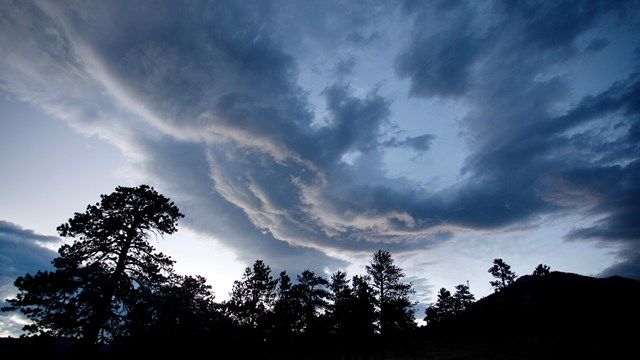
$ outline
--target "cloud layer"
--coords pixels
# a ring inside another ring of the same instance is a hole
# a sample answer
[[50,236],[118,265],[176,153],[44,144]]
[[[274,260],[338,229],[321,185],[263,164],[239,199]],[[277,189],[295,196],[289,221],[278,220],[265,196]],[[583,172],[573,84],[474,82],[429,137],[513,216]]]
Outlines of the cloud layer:
[[[346,264],[336,255],[370,253],[381,246],[399,253],[428,249],[460,234],[532,226],[543,216],[581,215],[587,223],[564,235],[569,239],[615,244],[624,262],[606,270],[640,278],[640,229],[636,221],[639,213],[639,100],[638,58],[628,55],[632,65],[586,90],[575,85],[581,63],[602,55],[600,67],[615,66],[616,59],[606,52],[639,26],[637,3],[601,1],[517,2],[407,2],[398,8],[376,0],[357,5],[338,2],[195,1],[180,5],[174,2],[31,2],[0,4],[0,47],[7,50],[0,57],[1,89],[40,107],[83,133],[95,134],[118,146],[132,160],[140,176],[173,197],[186,215],[186,226],[224,241],[246,261],[262,258],[276,269],[336,269]],[[466,154],[459,181],[433,192],[425,184],[388,173],[385,155],[393,150],[418,159],[438,145],[439,138],[427,123],[418,133],[396,115],[397,106],[411,102],[439,101],[466,109],[461,119],[436,119],[432,121],[457,121]],[[408,93],[397,94],[395,84],[408,83]],[[629,55],[639,46],[636,40],[623,46]],[[374,64],[388,64],[383,72],[371,71]],[[312,67],[321,75],[305,81]],[[363,86],[362,78],[373,78],[374,86]],[[366,54],[381,53],[381,59],[366,59]]]
[[[28,273],[33,274],[39,270],[52,269],[51,260],[56,256],[55,252],[46,247],[60,243],[59,238],[51,236],[44,236],[22,228],[15,224],[0,220],[0,307],[5,306],[6,298],[14,296],[17,290],[13,285],[15,279]],[[0,337],[18,333],[22,326],[20,319],[0,312]]]

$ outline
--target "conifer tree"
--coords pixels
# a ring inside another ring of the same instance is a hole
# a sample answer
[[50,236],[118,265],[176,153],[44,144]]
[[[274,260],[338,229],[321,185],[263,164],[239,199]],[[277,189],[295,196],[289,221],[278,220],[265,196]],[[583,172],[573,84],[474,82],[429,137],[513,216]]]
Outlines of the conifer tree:
[[148,241],[150,234],[161,235],[177,232],[177,220],[183,217],[176,205],[147,184],[136,187],[117,187],[114,193],[101,196],[101,202],[88,206],[84,213],[75,213],[74,218],[56,228],[61,236],[73,239],[73,243],[62,245],[58,251],[59,255],[52,261],[55,271],[38,271],[35,275],[27,274],[16,279],[15,284],[20,291],[15,299],[8,299],[9,306],[2,310],[19,310],[34,322],[24,327],[29,333],[82,338],[89,342],[110,341],[115,337],[127,335],[131,329],[131,313],[147,304],[142,301],[144,294],[157,292],[167,282],[173,272],[173,262],[169,257],[157,252]]
[[495,292],[503,290],[513,283],[517,277],[515,273],[512,271],[510,266],[500,258],[496,258],[493,262],[493,266],[487,271],[497,280],[489,282],[493,287]]
[[372,261],[366,267],[367,274],[370,276],[370,282],[374,295],[376,312],[377,318],[378,332],[383,335],[387,335],[405,330],[411,328],[415,325],[414,319],[413,304],[408,297],[416,291],[412,289],[412,284],[402,282],[405,275],[402,269],[394,264],[394,260],[391,256],[390,252],[386,250],[379,250],[374,253]]
[[246,267],[241,280],[234,281],[230,298],[227,304],[231,317],[241,325],[245,325],[257,329],[264,330],[265,322],[266,318],[273,308],[276,295],[275,290],[277,282],[271,275],[271,270],[269,266],[265,264],[263,260],[258,259],[254,263],[252,267]]

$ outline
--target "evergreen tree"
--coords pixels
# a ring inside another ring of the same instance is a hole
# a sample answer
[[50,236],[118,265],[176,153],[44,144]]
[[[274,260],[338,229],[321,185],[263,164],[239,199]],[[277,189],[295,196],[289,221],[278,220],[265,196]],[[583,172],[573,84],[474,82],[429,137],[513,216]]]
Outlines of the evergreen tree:
[[329,295],[330,303],[327,307],[328,311],[327,315],[330,320],[330,325],[332,333],[339,335],[343,335],[347,333],[348,329],[349,318],[351,314],[354,297],[345,272],[341,271],[337,271],[331,276],[328,288],[330,290]]
[[425,310],[426,316],[424,320],[429,324],[436,323],[443,319],[455,314],[457,312],[458,306],[456,300],[446,288],[441,288],[438,294],[436,303]]
[[452,295],[447,289],[443,288],[440,289],[438,294],[436,303],[426,308],[425,311],[426,316],[424,319],[428,324],[432,324],[454,315],[464,312],[475,300],[474,295],[470,293],[468,285],[461,284],[456,286],[456,292]]
[[144,299],[146,306],[138,306],[131,309],[130,314],[134,319],[135,328],[131,335],[144,336],[157,336],[186,338],[193,337],[213,332],[215,327],[221,320],[221,316],[217,311],[211,286],[206,284],[206,279],[201,276],[187,276],[173,275],[168,283],[164,284],[156,291],[152,293],[148,293],[148,297]]
[[325,309],[327,305],[327,298],[329,294],[326,288],[328,281],[323,277],[315,275],[315,273],[309,270],[305,270],[302,274],[297,276],[298,283],[294,285],[294,291],[301,301],[303,312],[303,319],[305,332],[309,333],[318,330],[319,326],[319,316]]
[[56,228],[61,236],[73,238],[73,243],[61,246],[53,263],[55,271],[38,271],[34,276],[27,274],[16,279],[15,284],[20,292],[15,299],[8,300],[9,306],[2,310],[19,310],[34,322],[24,328],[30,333],[83,338],[89,342],[109,341],[118,336],[127,335],[131,329],[131,310],[143,305],[144,293],[152,293],[164,285],[173,272],[173,260],[161,253],[157,253],[148,240],[149,234],[162,235],[177,232],[177,220],[184,216],[171,201],[147,185],[136,187],[118,187],[112,194],[102,195],[99,203],[89,205],[84,213],[77,213],[66,223]]
[[298,334],[302,332],[304,328],[303,317],[303,309],[301,301],[295,292],[290,278],[286,271],[282,271],[279,277],[273,314],[271,321],[273,337],[285,340],[294,334]]
[[401,268],[395,265],[393,260],[389,251],[385,250],[379,250],[374,253],[372,261],[366,267],[367,274],[370,276],[370,284],[373,289],[377,319],[378,331],[381,335],[388,335],[409,329],[415,326],[414,317],[413,304],[408,297],[415,292],[411,283],[403,283],[402,280],[405,276]]
[[375,297],[374,292],[369,283],[369,278],[365,276],[354,275],[351,280],[353,297],[352,298],[347,325],[345,326],[349,333],[357,334],[360,338],[365,339],[373,335],[375,331],[375,321],[376,317],[375,304]]
[[460,313],[466,310],[469,306],[475,302],[475,297],[470,291],[468,285],[461,284],[456,286],[456,292],[452,295],[455,301],[455,305],[456,313]]
[[550,272],[550,267],[546,265],[540,264],[534,269],[534,271],[532,275],[535,276],[545,276],[549,274]]
[[495,258],[493,262],[493,266],[487,271],[497,280],[489,282],[493,287],[495,292],[501,291],[514,282],[517,276],[511,269],[509,265],[499,258]]
[[234,281],[230,298],[227,304],[231,316],[238,324],[247,326],[254,329],[265,330],[266,318],[273,308],[275,300],[275,289],[277,282],[270,274],[272,270],[261,260],[256,260],[252,267],[246,267],[242,279]]

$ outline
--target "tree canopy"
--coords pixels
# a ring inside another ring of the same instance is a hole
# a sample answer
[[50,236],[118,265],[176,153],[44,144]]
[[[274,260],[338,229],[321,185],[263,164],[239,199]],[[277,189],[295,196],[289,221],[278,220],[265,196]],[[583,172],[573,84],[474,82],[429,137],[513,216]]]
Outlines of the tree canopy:
[[277,282],[271,275],[271,270],[269,266],[265,264],[263,260],[257,259],[251,268],[246,266],[242,279],[234,282],[230,299],[228,303],[228,308],[232,317],[240,324],[249,326],[255,328],[263,326],[267,315],[272,309],[275,303],[276,295],[275,291]]
[[515,273],[511,269],[510,265],[507,264],[504,260],[500,258],[496,258],[493,262],[493,266],[487,271],[497,280],[489,282],[493,288],[495,292],[500,291],[504,289],[513,283],[517,277]]
[[426,308],[425,311],[426,317],[423,319],[429,324],[440,322],[442,320],[465,311],[475,302],[475,297],[469,290],[468,285],[461,284],[456,286],[456,292],[452,295],[450,291],[445,288],[441,288],[438,294],[436,303]]
[[75,213],[74,217],[57,228],[59,235],[73,239],[73,243],[62,245],[58,251],[59,255],[52,261],[55,271],[39,271],[34,275],[27,274],[16,279],[15,284],[20,291],[16,298],[8,300],[10,310],[19,310],[34,323],[25,327],[28,332],[83,338],[91,342],[107,340],[130,333],[131,314],[144,305],[143,294],[156,292],[166,283],[173,272],[173,262],[169,257],[157,252],[148,241],[150,234],[161,235],[177,232],[177,221],[184,216],[170,200],[148,185],[142,185],[137,187],[117,187],[114,193],[101,196],[101,202],[88,206],[84,213]]
[[544,276],[549,274],[550,272],[550,267],[546,265],[542,264],[540,264],[533,270],[535,271],[531,274],[534,276]]
[[412,287],[412,283],[406,283],[402,282],[405,275],[402,269],[394,264],[394,260],[388,250],[378,250],[374,254],[370,264],[366,266],[366,271],[370,278],[370,283],[373,290],[377,321],[378,328],[378,332],[383,335],[402,331],[415,326],[414,313],[412,308],[413,304],[408,297],[415,292]]

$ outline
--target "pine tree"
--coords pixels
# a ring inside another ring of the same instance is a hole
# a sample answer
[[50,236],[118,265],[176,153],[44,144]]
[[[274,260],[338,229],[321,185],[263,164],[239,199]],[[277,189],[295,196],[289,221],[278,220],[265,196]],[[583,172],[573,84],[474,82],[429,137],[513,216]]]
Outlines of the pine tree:
[[306,270],[302,274],[297,276],[298,283],[294,285],[294,291],[301,301],[303,310],[303,319],[305,326],[305,332],[309,333],[318,330],[319,322],[318,316],[324,311],[327,305],[327,298],[329,294],[326,289],[328,282],[325,278],[315,275],[314,271]]
[[549,274],[550,272],[550,267],[546,265],[540,264],[534,269],[534,271],[532,275],[535,276],[545,276]]
[[493,262],[493,266],[487,271],[497,280],[489,282],[493,286],[495,292],[503,290],[514,282],[517,276],[511,269],[509,265],[499,258],[495,258]]
[[387,335],[403,331],[415,326],[414,317],[413,304],[408,297],[415,292],[411,283],[403,283],[402,280],[405,275],[401,268],[395,265],[393,260],[389,251],[385,250],[379,250],[374,253],[372,261],[366,267],[367,274],[370,276],[370,283],[374,293],[378,328],[378,332],[382,335]]
[[460,313],[468,309],[470,305],[475,302],[475,297],[470,291],[468,285],[461,284],[456,286],[456,291],[453,295],[455,302],[456,313]]
[[102,195],[99,203],[89,205],[84,213],[75,213],[74,217],[57,228],[60,236],[74,238],[73,243],[61,246],[53,263],[55,271],[38,271],[35,276],[27,274],[16,279],[15,284],[20,292],[16,298],[8,300],[9,306],[2,310],[19,310],[34,322],[24,328],[30,333],[83,338],[89,342],[110,341],[115,337],[127,335],[131,329],[131,310],[148,305],[141,301],[147,293],[154,293],[166,283],[173,272],[173,260],[161,253],[157,253],[148,240],[150,234],[161,235],[177,232],[177,220],[184,216],[171,201],[146,184],[138,187],[118,187],[112,194]]
[[241,280],[236,280],[233,285],[229,300],[227,304],[231,317],[241,325],[245,325],[255,329],[264,330],[265,322],[266,318],[273,308],[275,301],[275,289],[277,282],[270,274],[272,269],[259,259],[255,261],[252,267],[246,267]]
[[347,335],[349,319],[352,310],[351,308],[354,300],[354,296],[345,272],[341,271],[337,271],[331,275],[330,281],[328,287],[330,291],[329,296],[330,303],[327,307],[328,313],[327,313],[330,323],[331,332],[338,335]]

